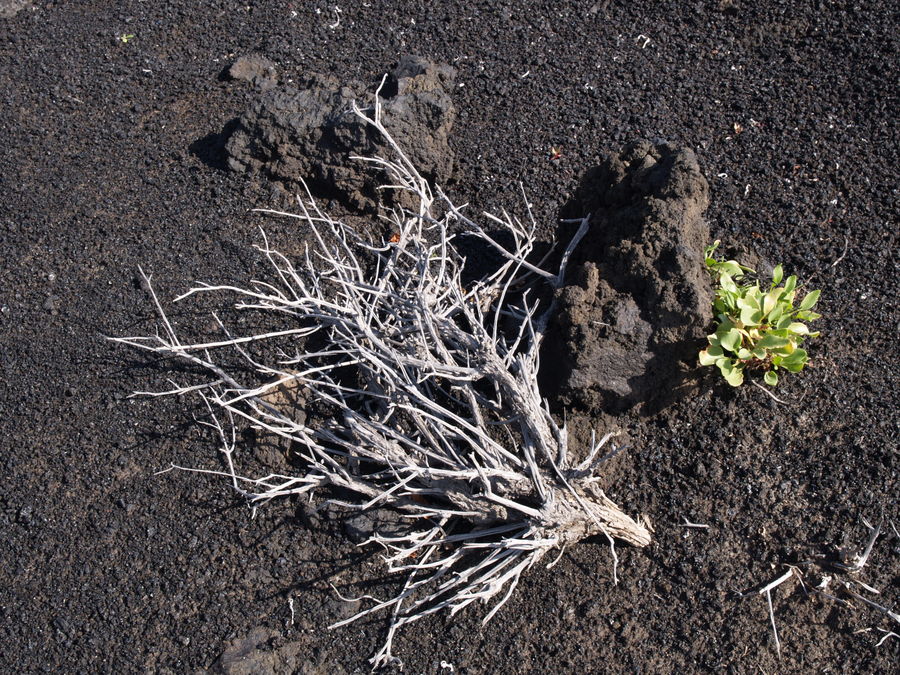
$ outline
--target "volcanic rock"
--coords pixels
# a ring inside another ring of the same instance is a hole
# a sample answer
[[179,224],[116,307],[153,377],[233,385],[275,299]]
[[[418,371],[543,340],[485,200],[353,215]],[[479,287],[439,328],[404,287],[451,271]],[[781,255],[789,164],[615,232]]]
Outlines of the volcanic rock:
[[703,250],[709,239],[709,229],[702,216],[709,203],[709,189],[693,151],[670,144],[639,141],[608,157],[583,179],[578,196],[582,212],[591,214],[589,232],[578,248],[578,259],[567,285],[558,291],[558,316],[544,348],[554,371],[543,378],[562,404],[594,411],[619,412],[640,403],[656,408],[669,402],[684,388],[711,319],[712,288],[704,267]]
[[277,85],[277,73],[275,64],[268,59],[258,54],[250,54],[239,58],[229,67],[228,74],[232,79],[249,82],[263,91],[269,90]]
[[[351,160],[351,156],[394,156],[381,137],[350,111],[354,100],[364,107],[367,87],[357,82],[342,85],[329,75],[311,74],[298,85],[279,85],[261,93],[240,118],[226,146],[228,166],[234,170],[261,174],[293,193],[300,191],[304,180],[315,194],[337,198],[347,206],[363,211],[370,210],[378,204],[378,177],[365,163]],[[419,57],[404,56],[393,71],[381,91],[383,123],[420,173],[432,182],[445,183],[452,173],[453,157],[448,141],[456,113],[449,94],[456,73],[452,67],[432,64]]]
[[0,0],[0,19],[10,19],[22,10],[31,6],[32,2],[29,0]]

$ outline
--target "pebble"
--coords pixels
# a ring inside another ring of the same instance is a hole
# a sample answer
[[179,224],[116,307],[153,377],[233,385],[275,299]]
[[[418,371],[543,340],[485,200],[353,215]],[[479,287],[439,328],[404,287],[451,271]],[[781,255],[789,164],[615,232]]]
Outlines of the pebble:
[[58,296],[50,294],[45,300],[42,306],[43,309],[49,312],[53,315],[57,315],[60,299]]

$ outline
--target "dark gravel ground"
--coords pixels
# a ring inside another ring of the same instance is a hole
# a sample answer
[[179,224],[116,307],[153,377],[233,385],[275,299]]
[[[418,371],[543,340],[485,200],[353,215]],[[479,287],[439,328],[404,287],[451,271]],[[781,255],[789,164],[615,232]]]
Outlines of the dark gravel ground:
[[[889,523],[898,524],[898,279],[897,8],[890,3],[716,0],[693,2],[468,2],[429,8],[418,2],[247,2],[36,2],[0,22],[0,307],[2,460],[0,568],[0,669],[4,672],[199,672],[213,667],[230,643],[229,672],[363,672],[384,633],[379,620],[330,632],[324,627],[349,611],[328,592],[328,582],[350,587],[379,561],[350,542],[340,518],[303,519],[293,502],[273,503],[251,514],[222,481],[175,472],[154,475],[172,462],[216,468],[215,442],[176,400],[127,400],[130,391],[160,383],[163,371],[101,337],[147,331],[152,317],[135,272],[139,264],[152,273],[161,296],[170,298],[197,280],[244,280],[261,267],[253,249],[262,219],[247,209],[273,204],[270,186],[224,169],[215,136],[247,107],[254,89],[220,75],[237,56],[257,51],[275,62],[282,76],[313,71],[374,83],[406,52],[457,67],[454,193],[477,209],[520,208],[517,183],[522,181],[548,231],[584,173],[602,153],[637,137],[665,138],[695,149],[713,190],[708,219],[715,236],[753,251],[822,287],[822,337],[811,344],[813,367],[779,385],[780,405],[752,386],[733,391],[710,375],[700,393],[656,415],[570,421],[571,428],[616,423],[632,443],[609,467],[609,494],[629,513],[645,513],[657,528],[648,550],[620,549],[620,583],[614,587],[605,543],[587,542],[567,552],[554,570],[532,569],[507,607],[482,629],[483,608],[421,621],[401,636],[397,649],[411,672],[495,672],[896,672],[900,642],[878,630],[898,627],[878,611],[805,595],[795,580],[772,592],[782,652],[777,655],[764,596],[736,596],[775,578],[790,564],[861,548],[868,535],[861,518],[886,525],[860,578],[883,591],[877,602],[897,607],[900,543]],[[288,247],[297,238],[288,223],[265,221],[272,238]],[[278,455],[257,447],[260,464]],[[710,528],[682,528],[684,518]]]

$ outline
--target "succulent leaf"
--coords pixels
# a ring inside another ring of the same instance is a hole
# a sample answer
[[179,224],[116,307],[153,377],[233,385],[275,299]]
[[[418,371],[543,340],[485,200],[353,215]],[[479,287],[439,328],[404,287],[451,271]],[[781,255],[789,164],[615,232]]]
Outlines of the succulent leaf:
[[709,349],[705,349],[699,353],[699,363],[703,366],[707,366],[714,365],[720,357],[709,354]]
[[768,333],[761,338],[757,345],[759,348],[768,349],[783,347],[790,343],[789,339],[776,335],[772,333]]
[[[781,282],[783,275],[783,269],[781,264],[779,264],[773,269],[772,282],[772,286],[776,286]],[[775,379],[777,383],[777,375]]]
[[819,290],[814,290],[807,294],[804,298],[799,307],[800,311],[805,311],[811,309],[815,305],[819,298],[821,291]]
[[742,339],[742,335],[738,329],[732,327],[728,332],[720,336],[720,343],[723,348],[733,352],[737,351],[738,347],[741,343]]

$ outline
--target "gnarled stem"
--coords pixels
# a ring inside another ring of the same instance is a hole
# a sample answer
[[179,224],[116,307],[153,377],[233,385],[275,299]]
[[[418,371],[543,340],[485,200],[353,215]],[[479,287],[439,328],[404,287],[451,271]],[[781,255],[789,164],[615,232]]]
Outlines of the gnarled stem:
[[[390,242],[366,242],[347,225],[321,212],[309,193],[299,202],[300,214],[276,214],[298,219],[310,232],[313,243],[299,260],[291,260],[265,243],[259,248],[272,265],[272,281],[252,281],[249,286],[199,285],[178,300],[202,293],[235,294],[238,309],[261,310],[289,318],[294,327],[248,336],[235,336],[219,321],[225,338],[198,344],[183,344],[150,286],[163,330],[153,337],[115,338],[120,342],[192,363],[209,376],[200,384],[178,385],[162,394],[202,394],[222,441],[228,476],[236,488],[256,502],[331,486],[347,489],[359,497],[349,505],[360,509],[390,506],[409,516],[409,529],[393,536],[374,535],[390,570],[407,576],[401,592],[335,625],[342,625],[383,609],[391,610],[387,641],[372,661],[376,666],[391,662],[393,637],[399,627],[444,608],[454,613],[473,602],[501,598],[484,620],[488,621],[508,598],[523,572],[552,550],[598,534],[644,547],[651,538],[646,528],[627,515],[593,485],[594,458],[611,435],[594,444],[583,464],[571,469],[566,427],[556,424],[537,388],[540,344],[549,309],[541,313],[522,282],[561,284],[563,272],[546,273],[528,260],[535,243],[534,228],[509,217],[492,221],[505,229],[515,243],[507,250],[470,220],[441,193],[439,210],[429,187],[382,126],[377,94],[373,111],[353,110],[384,136],[396,156],[367,160],[387,173],[389,184],[414,196],[419,206],[412,211],[395,210],[389,217],[395,230]],[[303,475],[247,478],[235,471],[235,419],[293,441],[308,467]],[[494,272],[465,288],[462,273],[464,263],[448,230],[461,220],[470,235],[499,250],[504,263]],[[331,419],[309,427],[284,402],[285,394],[327,404],[336,412]],[[236,350],[250,375],[238,376],[217,355]],[[562,267],[587,226],[586,218],[562,257]],[[306,352],[303,341],[314,337],[319,347]]]

